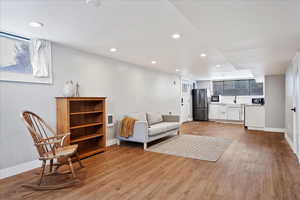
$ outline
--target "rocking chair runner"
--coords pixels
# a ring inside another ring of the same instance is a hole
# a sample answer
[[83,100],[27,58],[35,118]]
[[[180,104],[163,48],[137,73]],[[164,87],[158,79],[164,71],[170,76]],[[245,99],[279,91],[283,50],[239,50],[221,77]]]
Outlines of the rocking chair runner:
[[[58,189],[68,187],[74,185],[79,180],[76,180],[76,175],[72,163],[71,157],[75,156],[81,168],[84,168],[79,158],[77,151],[78,145],[72,145],[64,146],[64,142],[66,137],[70,135],[70,133],[60,135],[56,135],[55,131],[42,119],[34,113],[27,111],[21,113],[21,117],[24,121],[33,139],[35,145],[39,154],[39,159],[42,163],[41,175],[37,185],[23,185],[25,186],[41,190],[46,189]],[[60,174],[57,171],[59,167],[65,164],[68,164],[73,177],[73,181],[62,183],[64,184],[47,185],[43,185],[42,182],[45,175],[46,163],[48,161],[50,161],[49,175],[56,175]],[[53,166],[57,167],[53,171]],[[54,160],[57,160],[57,163],[54,163]],[[49,133],[53,135],[54,136],[49,136]]]

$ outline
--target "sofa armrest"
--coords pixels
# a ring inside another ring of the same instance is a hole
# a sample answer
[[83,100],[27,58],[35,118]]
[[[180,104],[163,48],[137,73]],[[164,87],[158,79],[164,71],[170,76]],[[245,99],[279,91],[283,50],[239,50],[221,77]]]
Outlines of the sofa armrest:
[[148,137],[148,123],[145,121],[136,121],[134,127],[132,138],[133,140],[143,142],[147,141]]
[[[129,141],[143,142],[143,143],[148,140],[148,123],[145,121],[136,121],[134,127],[133,131],[133,135],[127,138],[123,137],[121,137],[118,133],[118,136],[117,137],[122,140]],[[120,122],[120,128],[121,126],[121,120]],[[119,133],[121,130],[122,129],[119,129]]]
[[180,122],[180,116],[178,115],[162,115],[163,121],[166,122]]

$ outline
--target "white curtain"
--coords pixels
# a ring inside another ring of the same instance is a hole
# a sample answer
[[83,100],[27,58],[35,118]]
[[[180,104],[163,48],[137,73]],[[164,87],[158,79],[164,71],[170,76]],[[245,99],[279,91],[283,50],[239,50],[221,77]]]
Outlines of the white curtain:
[[46,40],[36,39],[31,39],[31,63],[33,70],[33,76],[36,77],[48,77],[49,75],[49,70],[51,67],[51,42]]

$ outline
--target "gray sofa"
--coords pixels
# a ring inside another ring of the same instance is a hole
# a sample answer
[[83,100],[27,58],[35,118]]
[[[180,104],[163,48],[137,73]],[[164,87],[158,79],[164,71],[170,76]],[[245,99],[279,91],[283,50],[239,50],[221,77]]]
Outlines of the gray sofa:
[[162,115],[158,113],[132,113],[134,114],[130,114],[126,115],[126,116],[134,118],[138,120],[135,123],[133,134],[133,135],[127,138],[119,136],[120,135],[117,136],[118,142],[119,145],[121,141],[126,141],[142,143],[144,144],[144,149],[148,148],[147,147],[147,143],[161,138],[172,134],[179,134],[180,123],[180,119],[178,115]]

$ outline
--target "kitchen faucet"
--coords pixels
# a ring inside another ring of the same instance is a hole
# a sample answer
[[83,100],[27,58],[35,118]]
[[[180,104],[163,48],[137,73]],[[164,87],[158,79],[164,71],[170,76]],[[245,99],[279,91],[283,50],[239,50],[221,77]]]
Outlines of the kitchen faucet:
[[236,101],[237,97],[238,96],[235,96],[233,101],[235,105],[237,103],[237,99]]

